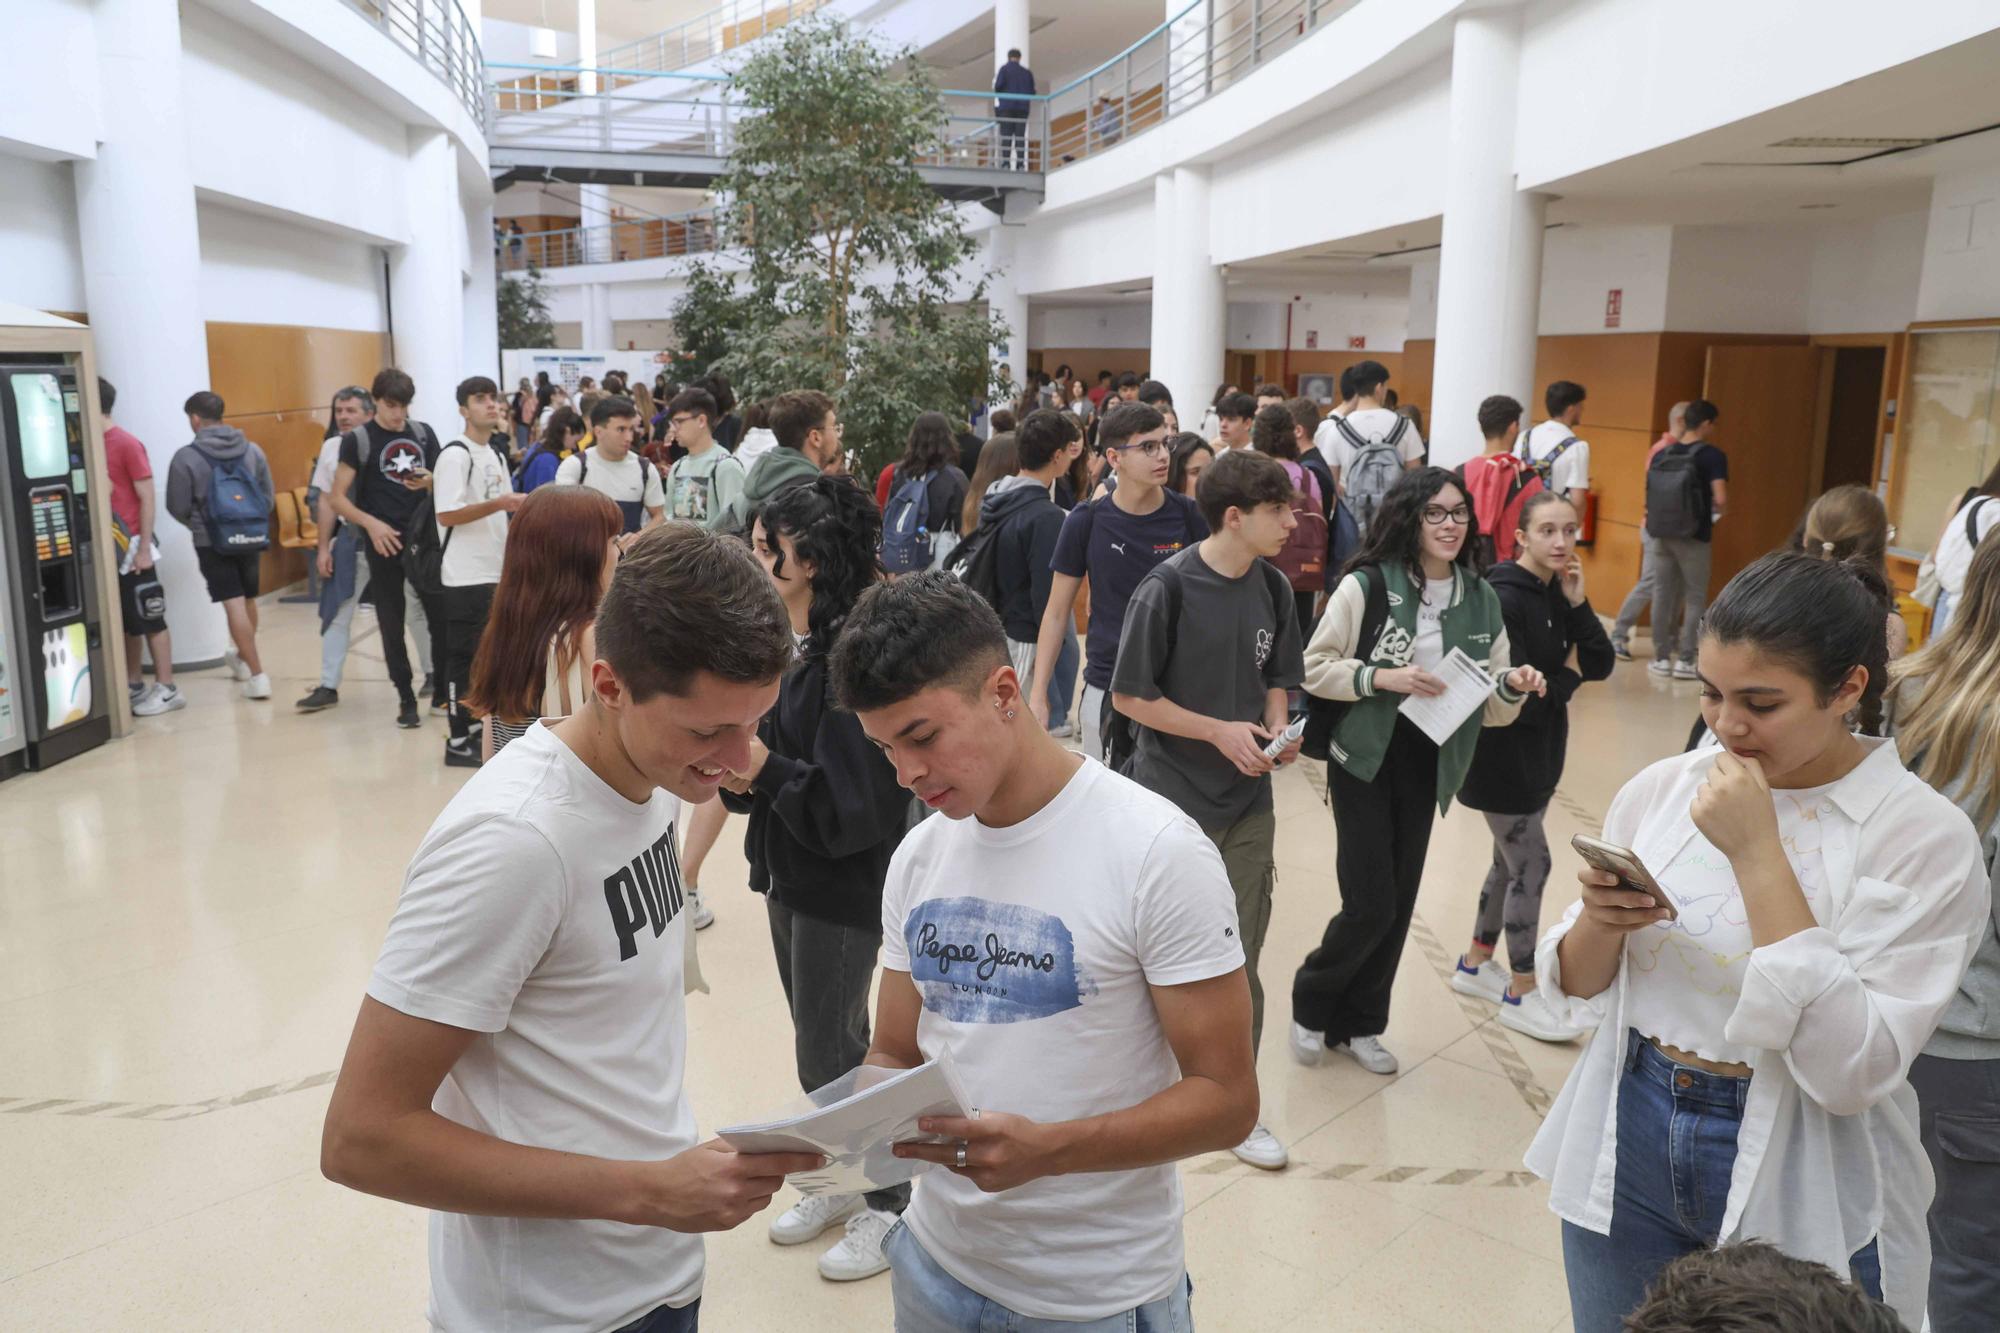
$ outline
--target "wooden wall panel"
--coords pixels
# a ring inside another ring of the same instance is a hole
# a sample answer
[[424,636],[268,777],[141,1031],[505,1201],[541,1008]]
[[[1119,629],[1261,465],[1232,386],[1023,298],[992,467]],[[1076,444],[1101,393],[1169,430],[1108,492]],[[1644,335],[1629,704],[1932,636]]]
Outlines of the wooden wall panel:
[[1435,339],[1406,340],[1402,354],[1402,373],[1391,380],[1393,384],[1400,384],[1399,391],[1405,401],[1415,403],[1423,409],[1428,423],[1431,414],[1433,381],[1435,358]]
[[[1148,347],[1110,348],[1072,348],[1052,347],[1035,349],[1026,356],[1025,367],[1044,370],[1052,374],[1058,366],[1066,363],[1070,365],[1075,376],[1083,379],[1088,387],[1095,388],[1098,372],[1108,370],[1115,377],[1128,370],[1144,376],[1150,364],[1151,353]],[[1013,369],[1018,378],[1025,366],[1016,364]]]
[[[211,388],[226,401],[226,421],[240,429],[266,453],[276,487],[286,490],[307,484],[319,450],[332,393],[349,384],[368,384],[386,362],[387,336],[377,333],[296,326],[211,322],[206,324]],[[269,592],[306,577],[306,554],[276,547],[275,542],[264,553],[261,575],[263,589]]]

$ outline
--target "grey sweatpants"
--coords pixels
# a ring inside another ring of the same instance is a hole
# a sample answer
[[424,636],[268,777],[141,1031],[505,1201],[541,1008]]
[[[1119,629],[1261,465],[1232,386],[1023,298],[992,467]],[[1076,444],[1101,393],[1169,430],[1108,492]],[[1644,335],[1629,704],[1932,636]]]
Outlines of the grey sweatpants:
[[1541,899],[1553,865],[1544,828],[1546,806],[1530,815],[1483,814],[1494,839],[1494,858],[1479,900],[1474,939],[1487,950],[1494,949],[1505,930],[1511,971],[1517,974],[1534,973]]
[[1645,537],[1647,554],[1654,569],[1655,582],[1652,609],[1655,660],[1668,661],[1676,656],[1671,632],[1667,629],[1680,619],[1678,659],[1692,662],[1696,655],[1702,615],[1705,609],[1711,570],[1712,547],[1709,541],[1692,538],[1661,538],[1649,536]]

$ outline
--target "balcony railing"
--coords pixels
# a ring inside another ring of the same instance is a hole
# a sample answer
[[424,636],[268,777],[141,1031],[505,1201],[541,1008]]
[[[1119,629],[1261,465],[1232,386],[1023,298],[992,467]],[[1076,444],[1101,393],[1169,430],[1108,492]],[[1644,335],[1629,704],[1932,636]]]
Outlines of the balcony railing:
[[441,79],[484,130],[486,126],[486,76],[478,33],[454,0],[343,0],[346,6],[369,21]]
[[599,60],[604,66],[656,74],[685,69],[713,58],[757,38],[794,19],[818,10],[827,0],[730,0],[718,7],[665,30],[600,52]]
[[716,210],[705,209],[672,216],[618,220],[604,225],[541,231],[527,231],[496,238],[496,261],[502,273],[570,267],[584,264],[674,257],[715,252],[721,246]]

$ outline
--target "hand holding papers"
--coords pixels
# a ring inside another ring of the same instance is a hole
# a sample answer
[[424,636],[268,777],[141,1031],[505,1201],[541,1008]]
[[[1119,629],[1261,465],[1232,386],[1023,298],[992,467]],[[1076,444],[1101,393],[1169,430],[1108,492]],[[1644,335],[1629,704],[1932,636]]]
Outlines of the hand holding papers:
[[863,1065],[810,1095],[804,1110],[770,1121],[721,1129],[719,1137],[742,1153],[817,1152],[829,1158],[824,1169],[791,1175],[788,1181],[806,1195],[865,1192],[904,1183],[929,1168],[930,1163],[894,1156],[893,1144],[914,1140],[944,1142],[939,1136],[919,1134],[916,1123],[922,1116],[970,1117],[972,1108],[948,1054],[908,1071]]
[[1437,744],[1443,745],[1476,709],[1481,708],[1496,688],[1496,682],[1459,648],[1453,648],[1437,668],[1436,675],[1445,682],[1445,692],[1432,696],[1408,695],[1398,709]]

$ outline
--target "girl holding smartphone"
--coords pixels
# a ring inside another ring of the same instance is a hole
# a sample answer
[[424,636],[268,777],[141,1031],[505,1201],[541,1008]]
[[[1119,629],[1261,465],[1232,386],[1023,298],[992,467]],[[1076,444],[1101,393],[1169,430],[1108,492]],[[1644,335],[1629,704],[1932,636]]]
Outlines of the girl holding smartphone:
[[1932,1192],[1908,1070],[1955,994],[1988,911],[1986,870],[1966,816],[1905,768],[1893,741],[1855,735],[1849,715],[1879,700],[1886,681],[1885,586],[1869,568],[1781,552],[1758,561],[1732,580],[1702,620],[1699,660],[1704,718],[1720,744],[1658,762],[1624,786],[1608,810],[1603,839],[1634,851],[1679,915],[1600,870],[1581,871],[1582,899],[1540,942],[1536,965],[1542,994],[1573,1023],[1597,1029],[1530,1149],[1526,1164],[1551,1183],[1551,1208],[1563,1218],[1565,1264],[1578,1333],[1613,1333],[1666,1263],[1693,1250],[1752,1236],[1843,1273],[1888,1302],[1912,1329],[1921,1323],[1930,1256],[1923,1216]]
[[[1588,599],[1576,544],[1580,529],[1577,511],[1563,494],[1543,489],[1528,499],[1519,511],[1516,559],[1495,565],[1486,578],[1498,595],[1513,657],[1536,667],[1548,681],[1547,695],[1526,700],[1515,724],[1482,732],[1459,800],[1483,814],[1495,841],[1492,868],[1481,891],[1472,943],[1454,967],[1453,990],[1497,1004],[1500,1024],[1541,1041],[1561,1042],[1580,1036],[1538,992],[1533,971],[1542,896],[1553,864],[1543,824],[1548,805],[1563,774],[1568,736],[1567,703],[1581,683],[1609,678],[1615,663],[1611,642]],[[1504,963],[1494,957],[1504,931],[1509,957]],[[1578,666],[1568,666],[1573,649]]]

